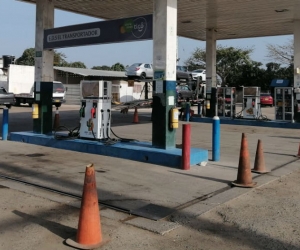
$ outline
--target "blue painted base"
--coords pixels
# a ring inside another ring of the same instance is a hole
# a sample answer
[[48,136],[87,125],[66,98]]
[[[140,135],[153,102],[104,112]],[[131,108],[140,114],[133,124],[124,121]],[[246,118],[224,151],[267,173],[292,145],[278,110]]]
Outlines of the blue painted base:
[[[106,145],[101,142],[80,139],[68,140],[56,140],[53,135],[38,134],[31,132],[12,132],[10,135],[10,140],[15,141],[44,146],[69,150],[87,153],[96,154],[115,157],[149,163],[171,167],[180,168],[181,166],[182,150],[177,148],[165,149],[167,150],[152,147],[151,143],[147,142],[118,142],[112,145]],[[190,162],[191,166],[198,164],[204,161],[208,162],[208,150],[196,148],[191,148]]]
[[[300,123],[296,123],[280,121],[273,121],[255,120],[239,119],[235,119],[219,117],[220,119],[220,123],[223,124],[237,125],[254,126],[277,128],[300,129]],[[212,123],[214,119],[206,117],[200,117],[194,116],[192,117],[191,117],[190,121],[195,122]]]

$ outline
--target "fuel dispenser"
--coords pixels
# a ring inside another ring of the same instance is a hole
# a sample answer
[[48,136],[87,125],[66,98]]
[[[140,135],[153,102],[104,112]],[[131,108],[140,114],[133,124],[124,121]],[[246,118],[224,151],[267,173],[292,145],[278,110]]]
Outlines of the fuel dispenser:
[[112,83],[109,81],[84,81],[86,80],[80,82],[81,107],[79,112],[80,116],[80,138],[97,139],[107,139],[110,137],[111,115],[111,87]]
[[300,88],[298,87],[294,89],[295,97],[295,101],[294,106],[295,104],[294,108],[295,106],[294,113],[294,118],[296,122],[300,123]]
[[33,130],[34,134],[35,133],[45,134],[52,133],[52,100],[53,86],[53,82],[42,82],[36,81],[34,84],[34,102],[32,105]]
[[261,115],[260,96],[260,87],[243,87],[243,104],[242,110],[243,118],[248,119],[258,119]]
[[234,118],[236,113],[236,88],[234,87],[218,87],[217,90],[217,102],[218,116],[225,117],[229,117]]
[[294,122],[294,104],[293,91],[293,87],[276,87],[274,88],[275,106],[275,120],[290,121]]
[[211,93],[206,93],[205,110],[206,117],[214,117],[216,115],[217,97],[217,89],[216,87],[212,87],[211,89]]

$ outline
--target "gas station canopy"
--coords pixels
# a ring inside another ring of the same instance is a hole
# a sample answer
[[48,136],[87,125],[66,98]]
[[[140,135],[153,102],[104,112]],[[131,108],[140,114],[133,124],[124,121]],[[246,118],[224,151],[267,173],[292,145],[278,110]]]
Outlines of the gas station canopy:
[[[200,0],[178,0],[178,36],[205,41],[206,37],[206,29],[212,29],[216,30],[216,39],[220,40],[224,39],[245,38],[266,36],[287,35],[293,34],[293,20],[300,19],[300,0]],[[91,0],[87,1],[77,0],[55,0],[54,5],[56,9],[67,11],[107,20],[116,19],[149,14],[153,14],[153,1],[149,0]],[[36,0],[22,0],[20,1],[31,3],[36,3]]]

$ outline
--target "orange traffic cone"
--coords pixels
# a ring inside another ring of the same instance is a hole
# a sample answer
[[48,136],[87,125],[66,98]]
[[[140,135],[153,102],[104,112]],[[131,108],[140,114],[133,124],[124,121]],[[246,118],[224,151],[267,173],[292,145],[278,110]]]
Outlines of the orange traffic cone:
[[265,165],[263,150],[262,144],[261,140],[258,140],[257,148],[256,153],[254,167],[251,171],[255,173],[259,173],[261,174],[270,172],[266,170]]
[[56,131],[59,127],[60,126],[59,123],[60,123],[59,118],[59,112],[58,108],[56,108],[55,117],[54,116],[53,130]]
[[137,107],[135,107],[134,116],[133,123],[139,123],[138,112],[137,111]]
[[236,181],[232,182],[232,185],[240,187],[253,187],[257,184],[252,182],[252,177],[251,173],[250,160],[248,148],[248,144],[246,135],[243,132],[242,136],[240,153],[239,160],[238,172],[237,179]]
[[98,198],[95,177],[95,172],[93,164],[89,164],[86,168],[83,190],[81,205],[78,227],[77,235],[75,240],[68,238],[65,243],[75,248],[84,249],[91,249],[96,248],[103,244],[102,240],[102,236]]
[[298,154],[294,156],[299,157],[300,157],[300,142],[299,145]]

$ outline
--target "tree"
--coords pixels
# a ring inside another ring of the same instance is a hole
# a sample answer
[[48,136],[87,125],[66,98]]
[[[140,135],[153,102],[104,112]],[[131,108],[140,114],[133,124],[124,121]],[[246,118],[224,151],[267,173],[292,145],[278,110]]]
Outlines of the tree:
[[82,62],[78,61],[76,62],[68,63],[66,67],[81,68],[86,68],[85,64]]
[[262,67],[261,69],[262,63],[253,61],[250,62],[252,63],[244,64],[243,64],[237,67],[239,68],[233,72],[235,73],[229,73],[227,77],[227,81],[229,82],[231,87],[248,86],[257,86],[263,88],[261,89],[265,89],[267,87],[263,84],[265,83],[262,79],[265,71]]
[[125,71],[125,69],[124,65],[118,62],[119,63],[115,63],[115,64],[111,66],[111,70],[116,71]]
[[[240,70],[242,66],[247,65],[252,65],[253,61],[250,59],[250,55],[253,50],[252,48],[248,49],[228,47],[218,45],[216,52],[216,68],[217,74],[221,77],[223,85],[228,85],[227,78],[231,75],[240,74]],[[206,50],[202,48],[196,48],[192,55],[185,63],[191,71],[192,70],[198,68],[206,68]],[[232,84],[229,85],[232,86]]]
[[264,75],[264,82],[268,83],[269,86],[271,82],[274,79],[286,79],[290,81],[292,85],[294,80],[293,77],[293,68],[294,68],[293,64],[291,64],[287,67],[281,67],[281,64],[280,64],[272,62],[266,64],[266,69]]
[[284,45],[280,45],[268,44],[267,47],[268,52],[267,57],[275,61],[275,62],[279,62],[280,64],[289,65],[293,63],[294,57],[294,43],[293,39],[291,39]]
[[[35,48],[27,48],[29,49],[25,49],[21,57],[20,57],[16,60],[16,64],[21,65],[35,66]],[[67,57],[62,53],[58,52],[54,50],[54,66],[59,66],[64,67],[68,64],[65,59]]]
[[35,49],[33,48],[27,48],[29,49],[25,49],[21,57],[18,58],[15,63],[19,65],[23,65],[34,66],[35,64],[35,59],[34,61],[35,55]]
[[112,68],[106,65],[102,65],[104,66],[93,66],[92,69],[99,70],[105,70],[110,71],[111,69]]
[[64,59],[66,58],[65,54],[61,53],[62,52],[58,52],[54,50],[54,60],[53,65],[55,66],[64,67],[68,67],[67,64],[68,66],[68,62]]

